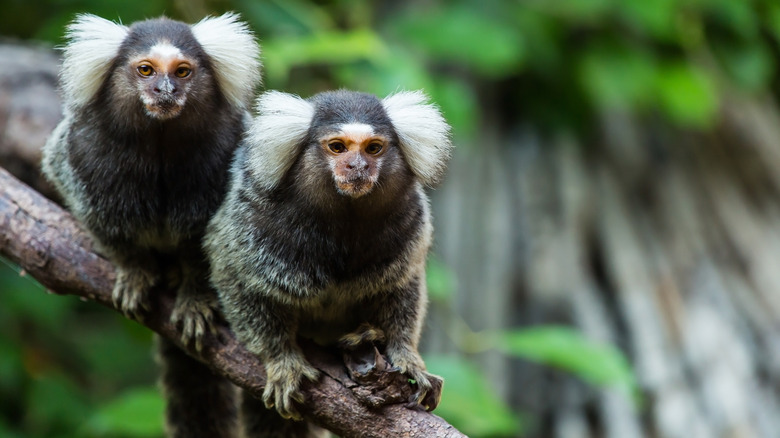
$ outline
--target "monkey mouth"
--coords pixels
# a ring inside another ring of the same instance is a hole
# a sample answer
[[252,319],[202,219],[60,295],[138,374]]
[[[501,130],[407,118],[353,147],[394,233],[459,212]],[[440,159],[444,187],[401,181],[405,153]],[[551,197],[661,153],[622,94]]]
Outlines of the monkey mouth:
[[336,178],[336,186],[339,193],[346,196],[356,199],[366,195],[371,192],[376,182],[372,178],[364,177],[356,177],[354,178]]
[[171,96],[164,96],[154,99],[145,99],[144,104],[147,115],[158,120],[168,120],[177,117],[182,111],[184,102],[179,101]]

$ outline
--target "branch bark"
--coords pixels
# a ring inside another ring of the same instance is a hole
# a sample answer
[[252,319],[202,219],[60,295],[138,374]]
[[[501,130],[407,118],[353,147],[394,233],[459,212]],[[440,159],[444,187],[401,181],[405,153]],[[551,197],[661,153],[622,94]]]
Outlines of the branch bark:
[[[115,277],[112,264],[94,251],[91,239],[71,215],[0,168],[0,253],[12,261],[50,290],[59,294],[71,294],[89,299],[114,309],[110,294]],[[415,436],[438,437],[461,437],[465,436],[439,417],[427,412],[412,410],[398,404],[370,410],[357,401],[350,389],[358,385],[349,378],[340,358],[326,349],[315,346],[306,346],[306,354],[313,365],[322,371],[323,377],[317,382],[305,388],[306,402],[300,409],[305,419],[321,426],[343,437],[398,437]],[[206,338],[201,353],[180,343],[180,331],[168,321],[174,298],[168,290],[154,296],[153,310],[140,323],[176,343],[191,355],[240,386],[259,396],[265,384],[265,373],[259,360],[238,343],[230,330],[224,325],[219,325],[217,335]]]

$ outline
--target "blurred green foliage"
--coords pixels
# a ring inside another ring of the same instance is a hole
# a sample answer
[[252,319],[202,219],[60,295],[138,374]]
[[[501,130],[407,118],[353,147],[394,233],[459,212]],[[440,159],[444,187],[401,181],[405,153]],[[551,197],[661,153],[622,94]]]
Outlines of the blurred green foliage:
[[[643,117],[662,117],[685,128],[706,129],[717,122],[720,107],[731,93],[775,93],[778,88],[777,63],[780,40],[780,4],[773,0],[527,0],[523,1],[473,0],[406,2],[343,0],[220,0],[127,2],[116,0],[0,0],[0,35],[62,43],[63,28],[76,12],[88,12],[127,23],[162,14],[189,21],[230,10],[239,11],[255,30],[264,48],[266,87],[309,95],[328,88],[347,87],[383,95],[402,89],[425,88],[453,125],[459,146],[477,142],[482,125],[529,123],[542,129],[571,131],[588,136],[600,112],[617,110]],[[92,303],[45,294],[40,286],[5,266],[0,269],[0,437],[161,437],[159,394],[152,387],[155,377],[148,330]],[[635,380],[623,357],[613,348],[592,343],[575,332],[557,326],[488,334],[464,332],[465,344],[477,344],[567,370],[596,385],[615,385],[634,395]],[[524,424],[492,392],[476,368],[460,358],[429,357],[430,369],[449,378],[439,412],[472,436],[515,436]],[[429,287],[434,301],[447,302],[454,288],[453,275],[434,261],[429,268]]]
[[132,414],[125,400],[141,388],[155,384],[156,372],[152,359],[151,334],[147,329],[91,302],[83,302],[73,297],[47,294],[37,282],[17,271],[0,258],[0,322],[0,437],[162,437],[161,409],[162,401],[156,389],[149,391],[143,400],[136,399]]

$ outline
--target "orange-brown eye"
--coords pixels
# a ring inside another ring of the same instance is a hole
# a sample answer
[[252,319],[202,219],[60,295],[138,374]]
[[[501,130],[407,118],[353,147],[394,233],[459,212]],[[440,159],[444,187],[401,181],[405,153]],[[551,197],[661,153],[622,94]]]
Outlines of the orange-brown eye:
[[137,67],[137,69],[138,73],[143,76],[151,76],[154,72],[154,70],[150,65],[146,64],[142,64]]
[[371,143],[365,148],[366,153],[373,155],[377,154],[383,149],[383,145],[381,143],[373,142],[375,143]]
[[341,153],[346,152],[347,149],[343,142],[338,141],[334,141],[329,143],[328,144],[328,148],[333,152],[338,154]]
[[190,75],[191,74],[191,70],[190,68],[185,66],[181,66],[175,71],[175,75],[180,78],[184,78]]

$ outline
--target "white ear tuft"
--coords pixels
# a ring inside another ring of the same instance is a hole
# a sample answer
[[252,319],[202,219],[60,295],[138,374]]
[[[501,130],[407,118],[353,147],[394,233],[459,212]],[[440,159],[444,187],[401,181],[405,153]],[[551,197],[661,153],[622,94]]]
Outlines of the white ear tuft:
[[276,186],[293,164],[298,154],[300,145],[308,132],[314,113],[314,106],[309,102],[295,95],[274,91],[270,91],[263,94],[258,98],[256,107],[258,114],[247,133],[244,142],[247,146],[248,150],[247,154],[250,167],[257,181],[264,189],[269,190]]
[[430,187],[435,186],[441,179],[445,171],[453,146],[450,140],[450,128],[436,105],[428,103],[429,99],[422,91],[412,91],[393,94],[383,99],[383,105],[399,137],[401,148],[412,170],[422,183]]
[[78,108],[88,103],[96,94],[103,83],[113,60],[116,56],[120,46],[128,33],[128,28],[124,26],[91,14],[78,14],[76,18],[67,28],[66,37],[69,41],[64,48],[64,55],[61,73],[61,78],[65,101],[71,110]]
[[233,105],[240,108],[246,108],[254,95],[255,88],[260,81],[260,47],[255,40],[254,35],[246,23],[239,21],[239,16],[234,13],[226,13],[218,17],[207,17],[191,26],[193,34],[213,62],[216,78],[221,90]]

